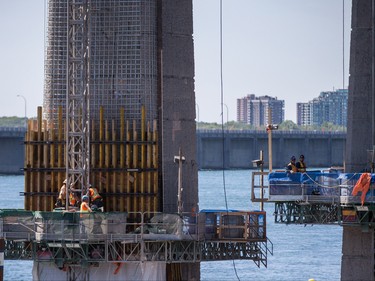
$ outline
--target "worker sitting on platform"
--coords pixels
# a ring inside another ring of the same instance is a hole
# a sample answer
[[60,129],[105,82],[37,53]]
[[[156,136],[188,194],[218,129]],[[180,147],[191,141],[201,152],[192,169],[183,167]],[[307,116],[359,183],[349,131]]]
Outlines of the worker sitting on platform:
[[292,172],[290,173],[298,172],[298,170],[296,166],[296,160],[295,156],[292,156],[291,159],[290,163],[287,166],[287,172]]
[[65,207],[66,197],[66,186],[67,180],[66,178],[63,182],[63,184],[60,189],[58,198],[56,203],[55,206],[57,208]]
[[90,206],[94,209],[95,209],[99,210],[103,212],[104,211],[103,202],[102,196],[101,196],[96,188],[91,186],[91,184],[89,184],[88,187],[89,187],[88,194],[90,198]]
[[305,163],[304,160],[304,155],[301,154],[299,160],[300,161],[296,163],[296,168],[297,166],[298,172],[304,173],[305,171],[306,173],[306,168],[307,168]]

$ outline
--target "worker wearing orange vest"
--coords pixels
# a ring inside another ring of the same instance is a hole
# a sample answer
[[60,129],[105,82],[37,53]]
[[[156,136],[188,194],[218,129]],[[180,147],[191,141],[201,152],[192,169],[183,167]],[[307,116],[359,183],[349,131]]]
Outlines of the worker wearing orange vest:
[[97,189],[89,184],[89,187],[88,194],[90,198],[90,206],[93,207],[93,206],[99,210],[104,211],[103,205],[103,201],[102,197],[99,193]]
[[76,193],[74,192],[70,192],[69,195],[69,205],[73,207],[77,207],[81,206],[79,204],[79,199]]
[[[80,221],[81,233],[86,234],[88,229],[89,231],[90,223],[90,218],[88,214],[90,212],[92,212],[92,211],[89,205],[89,198],[87,195],[83,195],[85,196],[82,196],[82,202],[80,206],[80,213],[81,211],[80,217]],[[86,212],[87,214],[85,214]]]
[[92,212],[92,211],[89,205],[89,197],[86,195],[85,194],[82,198],[82,202],[80,208],[80,212]]

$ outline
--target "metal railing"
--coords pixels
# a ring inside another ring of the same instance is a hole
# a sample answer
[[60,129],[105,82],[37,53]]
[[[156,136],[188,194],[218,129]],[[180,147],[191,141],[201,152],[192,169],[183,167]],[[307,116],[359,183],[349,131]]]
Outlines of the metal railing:
[[1,231],[6,243],[5,255],[7,259],[33,259],[39,262],[55,262],[59,267],[65,263],[78,264],[85,262],[120,262],[159,261],[173,263],[236,259],[242,259],[253,260],[258,266],[267,264],[267,253],[272,253],[272,249],[267,249],[266,224],[266,212],[254,211],[224,211],[216,210],[197,213],[168,214],[164,213],[119,213],[39,212],[6,210],[1,212]]

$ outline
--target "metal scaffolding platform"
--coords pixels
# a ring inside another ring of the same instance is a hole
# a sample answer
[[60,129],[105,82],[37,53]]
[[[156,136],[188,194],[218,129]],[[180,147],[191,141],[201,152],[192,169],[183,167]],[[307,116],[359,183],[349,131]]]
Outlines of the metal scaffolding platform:
[[265,212],[255,211],[216,211],[182,215],[157,213],[125,213],[121,212],[107,213],[53,212],[35,212],[19,210],[2,210],[0,215],[1,219],[2,234],[5,240],[5,258],[33,260],[39,263],[49,263],[54,262],[58,267],[78,265],[85,266],[101,263],[115,262],[120,263],[137,263],[147,261],[153,261],[169,263],[194,263],[203,261],[226,260],[240,259],[245,260],[253,260],[257,266],[263,265],[267,267],[267,253],[273,253],[272,245],[266,236],[266,227]]
[[353,195],[354,188],[359,181],[363,173],[346,173],[322,171],[311,171],[313,172],[299,173],[275,172],[271,173],[261,172],[254,172],[252,178],[252,202],[266,202],[275,204],[275,222],[288,224],[292,223],[297,224],[329,224],[352,225],[363,225],[367,227],[375,224],[375,175],[369,173],[368,190],[360,189],[358,194]]

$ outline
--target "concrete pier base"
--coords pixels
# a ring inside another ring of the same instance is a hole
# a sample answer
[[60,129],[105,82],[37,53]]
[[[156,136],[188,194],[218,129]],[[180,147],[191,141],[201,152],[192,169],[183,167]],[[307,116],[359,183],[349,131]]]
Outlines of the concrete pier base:
[[360,281],[369,281],[374,280],[374,229],[369,229],[366,231],[364,231],[359,227],[344,226],[343,233],[343,251],[341,267],[341,281],[351,281],[355,280]]

